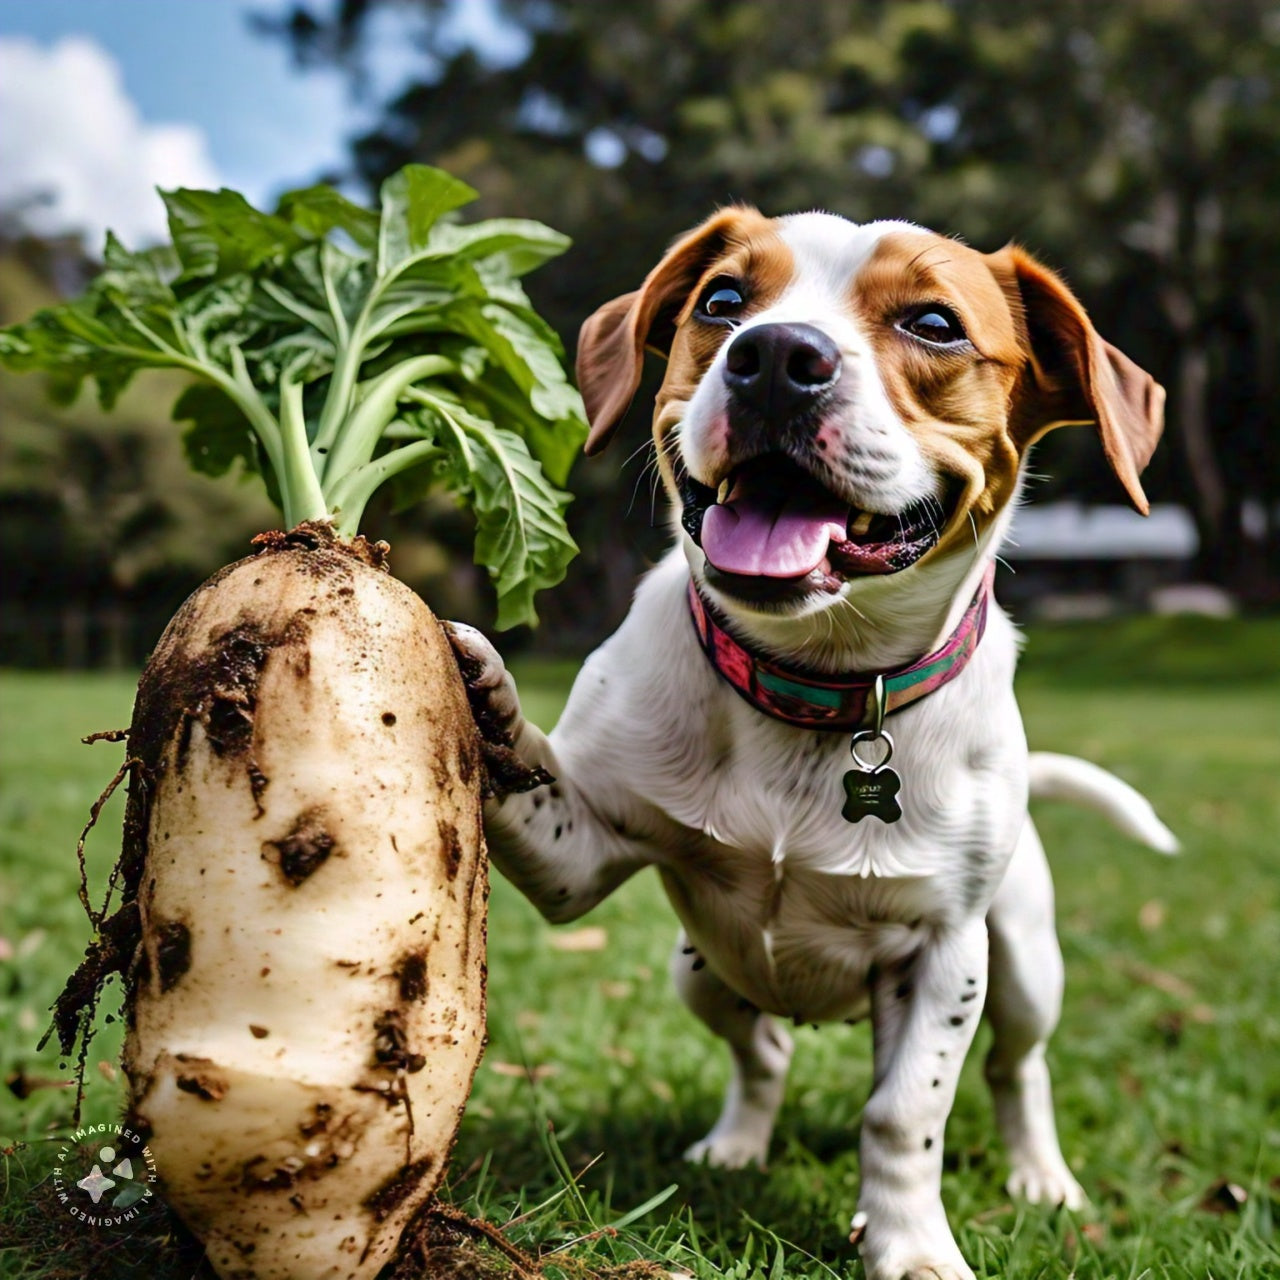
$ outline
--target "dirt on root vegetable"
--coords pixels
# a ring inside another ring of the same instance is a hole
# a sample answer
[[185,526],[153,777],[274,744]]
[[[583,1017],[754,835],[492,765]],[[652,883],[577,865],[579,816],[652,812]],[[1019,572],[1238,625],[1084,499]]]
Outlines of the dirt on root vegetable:
[[194,593],[170,623],[141,679],[127,749],[130,781],[122,855],[113,877],[121,905],[95,915],[98,937],[55,1008],[55,1027],[68,1053],[111,972],[125,981],[130,1122],[149,1141],[168,1202],[204,1243],[221,1278],[372,1277],[395,1253],[404,1226],[427,1201],[443,1173],[484,1041],[485,905],[489,888],[480,817],[487,762],[501,746],[481,743],[449,642],[422,600],[385,571],[385,547],[336,540],[324,524],[264,538],[261,553],[223,569]]

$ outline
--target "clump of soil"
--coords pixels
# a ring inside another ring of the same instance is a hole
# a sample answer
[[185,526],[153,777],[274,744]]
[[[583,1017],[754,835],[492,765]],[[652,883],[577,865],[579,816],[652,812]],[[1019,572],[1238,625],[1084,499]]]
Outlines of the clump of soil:
[[[109,1232],[92,1230],[68,1216],[50,1177],[39,1182],[16,1215],[5,1221],[0,1244],[16,1258],[40,1259],[42,1280],[118,1280],[124,1276],[147,1276],[151,1280],[218,1280],[200,1244],[180,1220],[160,1199],[135,1218],[112,1227]],[[381,1272],[378,1280],[544,1280],[551,1265],[558,1274],[582,1280],[666,1280],[670,1270],[656,1263],[641,1261],[603,1268],[590,1266],[561,1251],[538,1259],[511,1243],[497,1226],[433,1199],[424,1206],[406,1228],[395,1258]]]

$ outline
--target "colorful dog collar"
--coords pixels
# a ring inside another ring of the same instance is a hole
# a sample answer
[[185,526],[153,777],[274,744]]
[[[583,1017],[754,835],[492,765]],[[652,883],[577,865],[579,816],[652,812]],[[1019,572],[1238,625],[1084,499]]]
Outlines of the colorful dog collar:
[[974,653],[984,633],[995,566],[991,566],[955,630],[941,647],[907,666],[878,673],[825,674],[786,666],[749,650],[729,633],[717,612],[690,581],[688,595],[690,611],[703,651],[719,675],[760,712],[797,727],[848,732],[867,727],[870,713],[877,709],[867,705],[879,675],[883,680],[885,704],[882,714],[889,715],[922,699],[958,676]]

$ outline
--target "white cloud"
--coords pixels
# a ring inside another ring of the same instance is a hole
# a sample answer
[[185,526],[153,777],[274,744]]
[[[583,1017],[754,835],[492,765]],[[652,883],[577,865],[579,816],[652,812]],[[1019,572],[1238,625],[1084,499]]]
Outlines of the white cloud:
[[88,248],[97,252],[109,227],[130,247],[166,238],[164,208],[154,188],[221,186],[203,130],[189,124],[152,124],[144,121],[125,88],[119,64],[93,40],[73,35],[46,49],[24,38],[0,37],[0,210],[20,216],[24,224],[39,234],[83,233]]

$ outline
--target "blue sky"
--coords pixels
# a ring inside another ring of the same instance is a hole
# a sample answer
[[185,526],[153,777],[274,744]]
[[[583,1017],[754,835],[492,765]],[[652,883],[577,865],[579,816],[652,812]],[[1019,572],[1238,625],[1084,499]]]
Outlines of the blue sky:
[[[53,229],[58,217],[87,225],[89,237],[100,235],[93,198],[122,225],[130,223],[127,201],[144,202],[151,184],[206,183],[211,176],[259,201],[344,165],[347,140],[374,119],[373,105],[426,65],[412,45],[412,20],[388,12],[374,28],[370,101],[354,102],[344,77],[335,70],[296,71],[284,43],[253,34],[246,19],[250,12],[281,12],[286,0],[0,0],[0,203],[12,206],[19,181],[46,194],[69,174],[82,176],[85,190],[76,196],[74,179],[46,204],[44,229]],[[492,0],[455,0],[451,36],[503,60],[520,56],[520,41],[497,20]],[[110,165],[142,167],[146,173],[116,175]],[[140,236],[155,218],[139,211],[136,222]]]
[[[329,73],[295,74],[283,44],[253,35],[245,18],[251,6],[239,0],[5,0],[0,5],[0,36],[26,36],[47,47],[66,35],[88,35],[120,64],[126,91],[149,123],[190,123],[202,128],[212,159],[226,184],[262,195],[269,188],[311,178],[318,170],[343,164],[344,137],[361,122],[339,75]],[[279,8],[269,1],[260,8]]]

